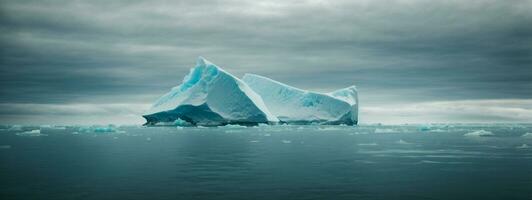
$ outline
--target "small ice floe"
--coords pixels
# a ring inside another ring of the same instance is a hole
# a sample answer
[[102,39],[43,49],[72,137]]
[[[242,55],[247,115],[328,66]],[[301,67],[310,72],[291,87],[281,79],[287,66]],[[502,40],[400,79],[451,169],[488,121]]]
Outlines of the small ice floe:
[[260,141],[256,140],[252,140],[248,142],[252,143],[258,143]]
[[518,149],[525,149],[530,147],[526,144],[522,144],[522,145],[515,147]]
[[376,146],[379,144],[375,143],[361,143],[357,145],[361,146]]
[[146,139],[147,141],[151,141],[152,140],[151,137],[147,137]]
[[40,136],[48,136],[45,134],[41,134],[41,130],[39,129],[34,129],[36,130],[27,131],[19,133],[16,133],[16,135],[21,136],[35,136],[33,137]]
[[263,135],[266,137],[268,137],[272,135],[268,133],[267,133]]
[[66,130],[66,127],[65,126],[49,125],[40,125],[39,128],[42,129],[46,129],[61,130]]
[[398,131],[393,130],[395,129],[387,128],[376,128],[374,132],[375,133],[395,133]]
[[478,130],[476,131],[475,131],[464,134],[464,136],[472,136],[477,137],[490,136],[494,136],[494,134],[492,132],[483,130]]
[[292,142],[289,140],[282,140],[281,142],[285,144],[288,144]]
[[395,142],[397,144],[412,144],[410,143],[405,141],[401,139]]
[[114,138],[113,136],[113,139],[117,139],[119,138],[115,136]]
[[528,132],[524,134],[521,136],[527,138],[532,138],[532,133],[530,132]]
[[11,147],[11,145],[0,145],[0,149],[10,149]]
[[71,134],[76,135],[81,134],[79,132],[75,131],[76,132],[72,132]]
[[82,127],[78,128],[77,133],[93,133],[104,134],[117,133],[121,134],[126,133],[126,131],[117,129],[118,128],[114,125],[103,126],[99,126],[93,125],[95,126],[86,127]]
[[236,124],[227,124],[227,125],[220,127],[223,128],[246,128],[248,127]]

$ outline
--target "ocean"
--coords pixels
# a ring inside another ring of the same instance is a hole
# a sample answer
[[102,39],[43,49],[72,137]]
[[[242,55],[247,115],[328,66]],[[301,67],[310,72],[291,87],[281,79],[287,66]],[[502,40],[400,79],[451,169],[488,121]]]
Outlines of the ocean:
[[385,125],[375,124],[355,126],[320,126],[316,125],[298,126],[289,125],[245,127],[237,126],[215,127],[153,127],[131,126],[0,126],[0,199],[232,199],[423,199],[532,199],[532,124],[440,124],[418,125]]

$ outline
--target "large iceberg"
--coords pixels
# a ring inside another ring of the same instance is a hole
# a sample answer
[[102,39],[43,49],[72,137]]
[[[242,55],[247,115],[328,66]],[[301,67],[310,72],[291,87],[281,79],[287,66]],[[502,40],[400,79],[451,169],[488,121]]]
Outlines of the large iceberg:
[[314,123],[323,124],[340,124],[353,125],[358,123],[358,102],[357,91],[354,86],[342,89],[329,93],[321,93],[302,90],[258,75],[246,74],[242,80],[225,71],[219,67],[199,56],[196,65],[184,79],[182,83],[158,99],[143,116],[147,121],[146,125],[177,125],[181,124],[211,126],[232,124],[255,125],[261,123],[275,124],[279,122],[283,123],[304,124]]
[[182,83],[174,88],[169,92],[158,99],[152,106],[143,116],[147,121],[146,125],[169,124],[183,120],[194,125],[211,125],[242,124],[275,123],[279,121],[275,116],[270,113],[259,95],[252,90],[241,80],[212,63],[199,56],[196,65],[184,79]]
[[328,124],[340,124],[355,125],[358,121],[358,99],[356,87],[352,86],[329,93],[323,93],[313,92],[296,88],[268,78],[262,76],[251,74],[247,74],[243,77],[243,81],[252,89],[261,96],[269,111],[277,117],[281,122],[288,123],[305,124],[309,123]]

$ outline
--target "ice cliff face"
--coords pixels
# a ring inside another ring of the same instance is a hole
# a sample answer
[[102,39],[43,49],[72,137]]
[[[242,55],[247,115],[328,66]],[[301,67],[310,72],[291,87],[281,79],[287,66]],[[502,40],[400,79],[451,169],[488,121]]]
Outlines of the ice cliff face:
[[196,65],[184,79],[182,83],[158,99],[153,105],[143,116],[147,121],[146,125],[166,125],[170,124],[207,125],[244,124],[254,125],[260,123],[283,123],[306,124],[312,123],[325,124],[342,124],[353,125],[358,123],[358,101],[357,92],[354,86],[342,89],[329,93],[318,93],[295,88],[259,75],[247,74],[241,80],[212,63],[200,57]]
[[196,65],[184,79],[182,83],[174,88],[169,92],[158,99],[149,110],[143,116],[147,121],[146,125],[155,125],[159,123],[171,123],[175,121],[183,120],[194,125],[209,125],[242,124],[273,123],[279,122],[277,118],[269,112],[259,95],[258,95],[239,79],[210,62],[201,57],[197,61]]
[[354,86],[332,92],[327,94],[308,91],[296,88],[273,80],[262,76],[251,74],[247,74],[243,77],[243,81],[252,89],[259,94],[272,114],[278,117],[281,122],[290,123],[298,123],[305,124],[309,123],[330,124],[342,124],[353,125],[358,123],[358,100],[356,88]]

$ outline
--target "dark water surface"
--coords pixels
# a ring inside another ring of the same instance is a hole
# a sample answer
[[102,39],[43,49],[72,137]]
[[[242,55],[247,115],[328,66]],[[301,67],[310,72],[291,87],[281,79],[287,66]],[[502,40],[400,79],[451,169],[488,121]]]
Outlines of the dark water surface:
[[154,127],[16,127],[2,126],[0,133],[0,199],[250,199],[532,199],[532,125],[447,125],[417,126],[413,125],[391,126],[364,125],[357,127],[333,126],[299,126],[196,128]]

